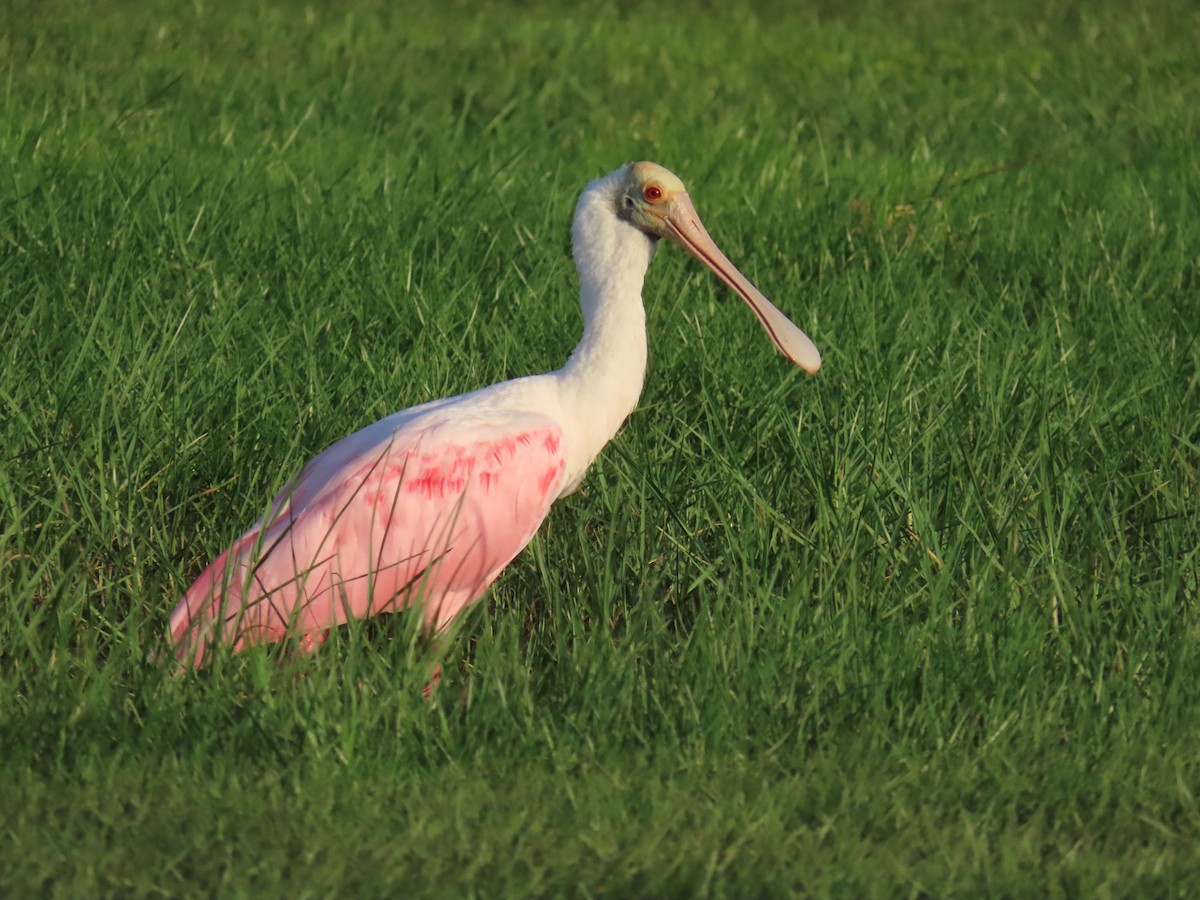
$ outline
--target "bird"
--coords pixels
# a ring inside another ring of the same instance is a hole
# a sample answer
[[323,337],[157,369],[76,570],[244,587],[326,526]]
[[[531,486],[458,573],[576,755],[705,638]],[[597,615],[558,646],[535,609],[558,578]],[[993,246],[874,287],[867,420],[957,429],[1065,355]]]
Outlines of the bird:
[[556,500],[576,491],[590,465],[636,407],[643,387],[648,351],[642,287],[660,239],[679,245],[707,267],[751,308],[778,351],[811,375],[821,367],[821,355],[812,341],[733,266],[706,231],[680,178],[658,164],[644,161],[624,165],[587,185],[578,199],[571,231],[584,325],[582,338],[562,367],[404,409],[348,435],[311,460],[272,500],[265,515],[208,566],[180,599],[168,622],[171,644],[179,664],[199,667],[219,646],[239,651],[254,644],[294,639],[302,651],[315,650],[338,624],[411,607],[420,608],[424,632],[436,636],[477,599],[532,539]]

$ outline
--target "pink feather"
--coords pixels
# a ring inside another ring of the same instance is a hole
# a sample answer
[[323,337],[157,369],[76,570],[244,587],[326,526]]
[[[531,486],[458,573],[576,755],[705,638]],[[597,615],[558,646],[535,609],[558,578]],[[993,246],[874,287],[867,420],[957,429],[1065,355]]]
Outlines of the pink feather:
[[269,517],[242,536],[197,579],[174,612],[169,625],[179,658],[199,665],[211,643],[228,642],[236,650],[258,641],[276,641],[290,635],[318,644],[328,629],[352,619],[402,609],[419,601],[429,630],[439,629],[484,592],[500,572],[532,538],[558,494],[566,459],[562,430],[552,421],[536,414],[503,414],[486,423],[456,424],[434,410],[391,428],[387,419],[346,438],[310,462],[298,478],[274,499]]

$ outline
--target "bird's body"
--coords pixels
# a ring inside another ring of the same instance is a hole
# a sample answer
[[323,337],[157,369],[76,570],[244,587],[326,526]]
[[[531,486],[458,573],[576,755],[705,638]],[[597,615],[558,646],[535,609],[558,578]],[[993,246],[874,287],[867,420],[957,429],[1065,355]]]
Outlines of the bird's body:
[[224,642],[236,648],[295,635],[307,646],[319,643],[329,628],[345,621],[421,604],[427,628],[437,632],[480,595],[532,538],[555,500],[576,488],[595,457],[636,405],[644,381],[647,351],[641,288],[659,236],[674,239],[707,264],[751,305],[781,352],[814,373],[821,362],[811,342],[740,275],[707,237],[678,178],[652,163],[637,163],[591,183],[579,198],[572,234],[585,323],[584,337],[564,367],[551,373],[525,377],[403,410],[348,436],[317,456],[273,501],[266,516],[204,570],[171,616],[171,633],[179,658],[199,665],[210,646]]

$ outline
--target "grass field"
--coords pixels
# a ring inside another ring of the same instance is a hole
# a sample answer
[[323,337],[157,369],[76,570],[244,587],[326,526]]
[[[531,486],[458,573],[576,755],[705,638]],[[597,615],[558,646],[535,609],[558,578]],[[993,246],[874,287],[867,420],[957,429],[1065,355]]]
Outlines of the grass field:
[[[1168,897],[1200,894],[1200,14],[1190,2],[723,3],[700,15],[649,4],[340,3],[9,2],[0,22],[0,896]],[[562,364],[581,329],[566,229],[578,191],[590,179],[641,157],[679,172],[718,243],[823,349],[825,369],[810,379],[778,357],[740,302],[682,252],[664,247],[646,283],[652,364],[639,411],[446,648],[444,679],[430,702],[420,696],[429,653],[403,614],[337,634],[311,658],[257,649],[185,678],[151,661],[179,593],[307,459],[345,433],[414,403]]]

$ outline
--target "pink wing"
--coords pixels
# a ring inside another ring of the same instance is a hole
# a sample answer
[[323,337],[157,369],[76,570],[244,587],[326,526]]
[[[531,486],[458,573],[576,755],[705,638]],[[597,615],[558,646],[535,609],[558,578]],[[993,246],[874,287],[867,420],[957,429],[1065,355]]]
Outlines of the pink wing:
[[216,559],[194,583],[172,614],[170,625],[179,658],[198,665],[211,644],[228,641],[237,650],[255,642],[315,635],[343,622],[422,603],[426,626],[440,629],[482,593],[533,536],[559,492],[566,452],[560,426],[537,414],[507,414],[489,423],[453,424],[442,410],[384,420],[337,443],[312,461],[272,503],[272,512]]

